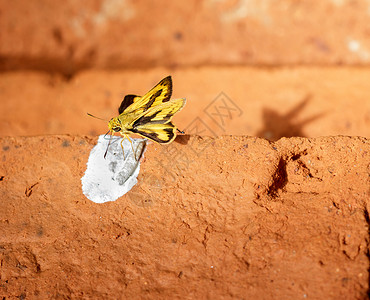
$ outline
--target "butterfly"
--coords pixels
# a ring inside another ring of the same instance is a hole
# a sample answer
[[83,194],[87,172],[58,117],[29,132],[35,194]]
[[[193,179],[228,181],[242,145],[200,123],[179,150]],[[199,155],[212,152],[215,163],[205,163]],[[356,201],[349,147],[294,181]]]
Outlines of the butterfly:
[[[172,80],[170,75],[163,79],[148,92],[143,96],[139,96],[130,94],[125,96],[119,107],[118,111],[119,115],[111,119],[108,123],[109,132],[112,138],[114,133],[118,132],[124,137],[121,141],[121,147],[123,152],[123,147],[122,143],[126,137],[130,142],[133,151],[132,141],[129,136],[131,134],[137,134],[155,142],[162,144],[167,144],[172,142],[176,137],[177,132],[184,133],[178,129],[171,121],[174,114],[181,110],[184,106],[186,102],[186,98],[170,99],[172,94]],[[104,158],[106,156],[110,142],[109,143]],[[96,117],[88,113],[92,117]]]

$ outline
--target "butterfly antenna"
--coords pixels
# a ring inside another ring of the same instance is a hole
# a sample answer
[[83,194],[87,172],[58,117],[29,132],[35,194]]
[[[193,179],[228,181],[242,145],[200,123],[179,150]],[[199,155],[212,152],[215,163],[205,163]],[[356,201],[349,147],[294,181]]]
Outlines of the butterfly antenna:
[[109,121],[108,120],[97,117],[89,113],[87,113],[87,115],[91,116],[91,117],[105,121]]
[[177,131],[182,134],[185,134],[185,132],[180,130],[177,128]]
[[110,145],[113,134],[113,132],[110,137],[108,145],[106,151],[104,155],[104,159],[105,159]]
[[106,139],[106,136],[112,131],[108,130],[108,132],[104,135],[104,139]]

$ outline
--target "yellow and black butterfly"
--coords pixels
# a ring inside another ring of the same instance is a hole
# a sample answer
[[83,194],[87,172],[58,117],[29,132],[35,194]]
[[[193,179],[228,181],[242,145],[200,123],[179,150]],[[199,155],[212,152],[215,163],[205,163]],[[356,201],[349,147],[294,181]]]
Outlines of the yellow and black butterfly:
[[[132,143],[129,137],[130,134],[137,134],[161,144],[167,144],[172,142],[176,136],[176,130],[182,133],[171,121],[173,115],[182,109],[186,102],[185,98],[169,100],[172,94],[172,80],[170,75],[162,80],[147,93],[143,96],[131,95],[126,95],[123,100],[118,110],[119,116],[111,119],[108,124],[109,131],[112,135],[117,131],[124,137],[121,141],[121,146],[123,151],[122,141],[126,138]],[[108,154],[106,150],[104,157]],[[95,117],[89,113],[88,115]]]

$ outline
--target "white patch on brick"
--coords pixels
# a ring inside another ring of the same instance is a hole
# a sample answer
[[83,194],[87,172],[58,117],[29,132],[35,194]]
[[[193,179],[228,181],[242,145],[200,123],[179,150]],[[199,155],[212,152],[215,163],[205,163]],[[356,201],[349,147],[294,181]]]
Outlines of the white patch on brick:
[[342,5],[346,4],[347,1],[345,0],[331,0],[330,2],[336,6],[339,7],[344,6]]
[[348,43],[348,49],[352,52],[357,52],[360,48],[360,43],[356,40],[350,40]]
[[[120,144],[121,138],[115,138],[114,143],[110,145],[106,158],[104,160],[104,154],[107,148],[108,140],[101,135],[96,146],[91,151],[87,164],[87,168],[83,177],[81,178],[83,194],[90,200],[96,203],[104,203],[110,201],[114,201],[128,192],[137,182],[137,178],[140,168],[140,161],[135,161],[130,143],[126,138],[123,143],[125,158],[124,158]],[[144,149],[146,141],[145,139],[132,139],[134,150],[138,159],[141,155]]]
[[[88,7],[84,9],[81,9],[81,11],[70,19],[70,26],[76,35],[81,38],[85,37],[92,34],[96,34],[103,31],[107,28],[107,24],[112,21],[117,21],[124,22],[130,20],[136,16],[136,12],[133,3],[129,0],[105,0],[101,2],[99,11],[92,11]],[[93,28],[88,31],[85,29],[91,27]]]
[[103,26],[108,22],[112,20],[126,21],[131,19],[135,16],[135,12],[132,5],[129,1],[125,0],[104,0],[101,5],[101,9],[97,14],[93,16],[93,20],[96,25]]
[[350,51],[355,54],[364,62],[369,62],[370,58],[370,52],[361,45],[361,43],[357,40],[352,39],[348,41],[347,46],[349,50]]
[[[253,18],[258,20],[266,24],[271,24],[271,18],[269,12],[270,8],[273,3],[271,0],[237,0],[239,1],[234,1],[233,5],[226,9],[221,13],[220,17],[223,22],[232,23],[249,18]],[[209,5],[214,6],[227,5],[229,1],[225,0],[209,0]]]

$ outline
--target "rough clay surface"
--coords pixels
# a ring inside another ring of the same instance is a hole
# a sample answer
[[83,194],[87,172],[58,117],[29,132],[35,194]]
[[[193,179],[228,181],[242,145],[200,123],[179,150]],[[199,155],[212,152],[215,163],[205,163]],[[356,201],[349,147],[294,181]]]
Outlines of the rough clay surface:
[[223,136],[216,138],[182,136],[169,146],[149,145],[142,164],[138,183],[132,191],[115,202],[98,205],[86,199],[82,194],[80,179],[84,172],[89,152],[98,139],[86,136],[49,136],[45,137],[4,137],[0,139],[1,152],[0,179],[1,202],[0,211],[0,295],[11,299],[84,298],[174,298],[213,299],[217,298],[302,299],[363,299],[367,297],[369,286],[369,179],[370,144],[367,139],[356,137],[284,138],[274,143],[259,138]]

